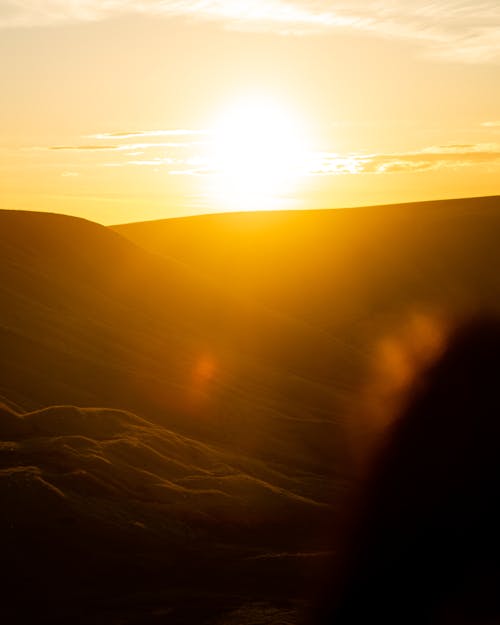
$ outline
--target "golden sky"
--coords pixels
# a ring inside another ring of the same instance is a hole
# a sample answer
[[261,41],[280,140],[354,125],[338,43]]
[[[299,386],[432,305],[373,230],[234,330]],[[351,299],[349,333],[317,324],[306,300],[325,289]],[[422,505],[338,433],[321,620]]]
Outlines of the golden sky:
[[336,207],[500,193],[500,5],[498,1],[468,1],[264,0],[4,0],[0,1],[0,208],[46,210],[83,216],[106,224],[233,209]]

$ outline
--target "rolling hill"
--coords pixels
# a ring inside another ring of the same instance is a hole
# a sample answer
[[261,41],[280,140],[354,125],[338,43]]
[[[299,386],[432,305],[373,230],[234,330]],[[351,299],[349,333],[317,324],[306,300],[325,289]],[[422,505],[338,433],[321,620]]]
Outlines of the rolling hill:
[[[338,357],[324,333],[228,291],[183,262],[154,256],[106,228],[87,221],[58,215],[4,211],[0,213],[1,312],[0,397],[1,478],[4,615],[11,622],[68,622],[78,615],[82,622],[159,622],[166,610],[172,623],[204,619],[213,622],[248,602],[254,614],[276,611],[276,597],[302,576],[296,552],[321,550],[327,542],[319,539],[319,530],[329,523],[335,493],[342,485],[338,422],[330,409],[339,393],[325,382]],[[300,358],[306,345],[325,357],[320,366]],[[186,607],[187,592],[199,600]],[[283,610],[295,609],[285,597]]]
[[[0,474],[3,615],[10,623],[207,623],[222,625],[298,622],[314,567],[333,546],[340,503],[353,474],[353,430],[367,403],[377,403],[367,384],[384,347],[393,373],[405,373],[404,351],[421,349],[432,331],[477,308],[496,310],[500,299],[499,259],[500,197],[357,209],[214,215],[106,227],[81,219],[46,213],[0,211]],[[414,334],[410,341],[399,333],[401,327]]]
[[329,332],[342,331],[337,338],[345,340],[345,333],[381,321],[383,315],[393,316],[412,308],[436,306],[455,310],[459,307],[496,305],[499,284],[494,267],[498,260],[497,237],[500,224],[500,196],[347,209],[216,214],[120,225],[112,229],[143,247],[163,256],[180,260],[218,280],[233,292],[247,294],[273,308]]
[[[304,440],[308,440],[311,424],[328,429],[334,393],[329,385],[332,368],[342,369],[332,339],[316,329],[228,291],[184,263],[152,255],[106,228],[84,220],[57,215],[5,211],[0,214],[1,319],[0,394],[15,406],[27,411],[56,403],[128,409],[159,424],[179,427],[185,434],[195,435],[272,456],[275,461],[284,452],[284,461],[304,455],[280,442],[287,427],[295,437],[302,427]],[[317,449],[310,449],[306,466],[317,465]],[[312,355],[323,354],[320,365]],[[311,358],[302,357],[310,349]]]

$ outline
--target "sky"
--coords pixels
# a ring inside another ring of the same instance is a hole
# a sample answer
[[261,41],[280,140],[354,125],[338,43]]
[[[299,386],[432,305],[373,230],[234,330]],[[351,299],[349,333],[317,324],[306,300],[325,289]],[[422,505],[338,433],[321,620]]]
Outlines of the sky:
[[0,208],[52,211],[81,216],[108,224],[220,211],[286,208],[326,208],[496,194],[500,193],[500,2],[481,1],[251,0],[0,0]]

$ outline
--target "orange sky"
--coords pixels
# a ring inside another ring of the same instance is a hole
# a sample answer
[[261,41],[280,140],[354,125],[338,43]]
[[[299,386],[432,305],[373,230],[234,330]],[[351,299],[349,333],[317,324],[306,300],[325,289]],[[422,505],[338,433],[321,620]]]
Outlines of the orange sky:
[[476,3],[451,0],[437,2],[299,1],[186,0],[168,1],[27,0],[16,2],[5,1],[0,6],[0,78],[3,90],[0,106],[0,207],[62,212],[110,223],[233,209],[333,207],[500,193],[500,5],[495,1]]

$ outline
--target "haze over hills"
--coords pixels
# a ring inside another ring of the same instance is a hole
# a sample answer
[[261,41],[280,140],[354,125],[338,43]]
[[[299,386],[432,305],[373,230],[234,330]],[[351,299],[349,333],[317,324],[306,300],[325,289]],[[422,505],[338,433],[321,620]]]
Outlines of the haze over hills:
[[[40,622],[40,605],[48,623],[66,623],[80,613],[82,623],[232,623],[296,622],[312,561],[331,548],[340,495],[352,473],[349,430],[380,343],[411,319],[424,319],[424,330],[478,306],[496,309],[500,294],[499,261],[500,197],[361,209],[216,215],[125,225],[110,229],[85,220],[46,213],[0,211],[0,400],[0,496],[3,508],[1,543],[8,600],[2,608],[10,622]],[[20,611],[26,593],[34,599]]]

